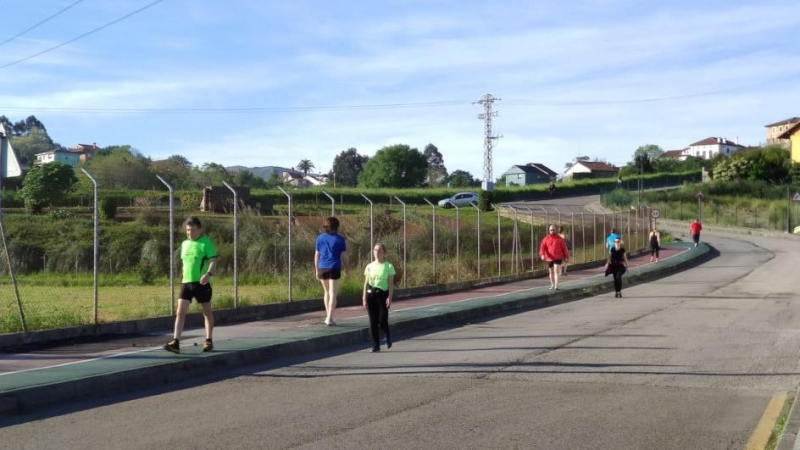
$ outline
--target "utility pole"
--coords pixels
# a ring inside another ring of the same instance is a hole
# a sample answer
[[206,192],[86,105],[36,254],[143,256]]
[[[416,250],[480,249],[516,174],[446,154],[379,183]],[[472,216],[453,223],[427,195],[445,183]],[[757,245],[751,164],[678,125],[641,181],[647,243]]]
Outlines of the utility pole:
[[483,191],[493,191],[492,156],[492,149],[494,145],[494,140],[498,139],[503,136],[492,136],[492,117],[497,117],[498,113],[492,111],[493,103],[502,99],[493,97],[491,94],[485,94],[480,101],[474,103],[481,104],[484,108],[484,113],[478,115],[479,119],[484,120],[484,130],[485,134],[484,147],[484,165],[482,187]]

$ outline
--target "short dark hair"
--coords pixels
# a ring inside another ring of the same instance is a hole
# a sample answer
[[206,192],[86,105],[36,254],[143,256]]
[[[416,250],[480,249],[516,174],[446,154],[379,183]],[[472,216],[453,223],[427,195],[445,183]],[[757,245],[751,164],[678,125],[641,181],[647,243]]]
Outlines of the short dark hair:
[[323,227],[325,231],[329,233],[333,233],[337,232],[340,225],[339,220],[335,217],[327,217],[323,223]]
[[198,228],[202,228],[201,222],[199,218],[195,216],[189,216],[185,221],[185,225],[190,226],[192,226]]

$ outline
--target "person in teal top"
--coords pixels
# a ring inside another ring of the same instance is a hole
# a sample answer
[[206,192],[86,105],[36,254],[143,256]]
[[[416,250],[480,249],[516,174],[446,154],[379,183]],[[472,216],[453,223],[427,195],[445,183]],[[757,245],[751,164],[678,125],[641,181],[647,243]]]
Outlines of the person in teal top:
[[189,217],[185,222],[187,239],[181,244],[180,253],[182,264],[182,280],[179,303],[177,308],[173,339],[163,346],[165,350],[175,353],[180,353],[180,339],[184,327],[186,315],[193,298],[201,305],[204,317],[206,339],[201,351],[206,352],[213,350],[212,332],[214,321],[210,303],[212,295],[211,279],[215,271],[217,254],[213,242],[206,236],[202,234],[202,228],[200,220],[196,217]]
[[386,252],[384,244],[378,243],[373,248],[374,261],[367,265],[364,272],[365,278],[362,302],[364,308],[368,311],[370,323],[370,330],[373,343],[372,352],[380,352],[380,333],[379,328],[384,330],[387,348],[392,348],[392,343],[388,320],[388,311],[391,305],[394,291],[394,279],[396,271],[392,264],[386,261]]

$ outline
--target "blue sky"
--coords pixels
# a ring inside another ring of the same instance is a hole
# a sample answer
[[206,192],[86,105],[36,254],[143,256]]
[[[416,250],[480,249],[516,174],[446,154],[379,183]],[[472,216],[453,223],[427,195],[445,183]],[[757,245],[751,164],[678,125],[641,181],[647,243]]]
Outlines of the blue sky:
[[351,146],[370,156],[383,146],[402,143],[422,150],[429,142],[441,149],[448,170],[465,169],[480,179],[483,173],[483,127],[477,102],[485,93],[503,99],[495,104],[494,132],[503,135],[492,152],[494,178],[514,164],[541,162],[560,173],[567,162],[580,154],[624,165],[639,145],[654,144],[671,151],[713,135],[736,139],[743,145],[758,145],[766,141],[765,124],[800,115],[800,2],[785,0],[737,1],[676,1],[588,0],[580,2],[438,0],[336,1],[163,0],[134,15],[69,44],[47,51],[150,4],[155,0],[52,0],[46,1],[0,0],[3,15],[0,43],[73,4],[66,12],[0,46],[0,113],[15,121],[34,114],[46,125],[51,138],[65,146],[95,142],[100,146],[128,144],[156,160],[180,153],[196,165],[295,166],[300,159],[310,159],[320,171],[330,170],[335,155]]

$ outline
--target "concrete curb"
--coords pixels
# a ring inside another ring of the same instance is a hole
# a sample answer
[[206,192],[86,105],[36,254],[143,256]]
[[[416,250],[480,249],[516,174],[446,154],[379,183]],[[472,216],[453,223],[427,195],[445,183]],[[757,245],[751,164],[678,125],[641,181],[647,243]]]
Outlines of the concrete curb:
[[[304,328],[298,337],[289,332],[279,338],[252,337],[254,339],[241,338],[228,341],[234,349],[195,355],[173,355],[166,352],[151,352],[141,357],[148,359],[147,365],[131,369],[88,374],[76,379],[53,382],[17,389],[11,389],[0,393],[0,414],[24,413],[45,406],[124,393],[263,363],[290,356],[296,357],[347,346],[362,345],[366,347],[369,340],[368,321],[363,318],[333,328],[323,327]],[[457,326],[471,321],[504,314],[511,314],[569,302],[611,291],[614,283],[609,277],[593,276],[576,281],[560,291],[549,291],[539,288],[498,296],[472,299],[460,302],[433,305],[397,312],[392,315],[391,324],[395,337],[443,326]],[[715,256],[716,252],[704,243],[696,249],[683,252],[656,265],[648,265],[632,268],[625,284],[638,284],[662,278],[697,265]]]
[[798,435],[800,435],[800,407],[798,407],[798,396],[800,396],[800,391],[794,392],[794,398],[791,409],[788,415],[786,423],[784,428],[783,433],[780,437],[776,446],[776,450],[793,450],[798,448]]

